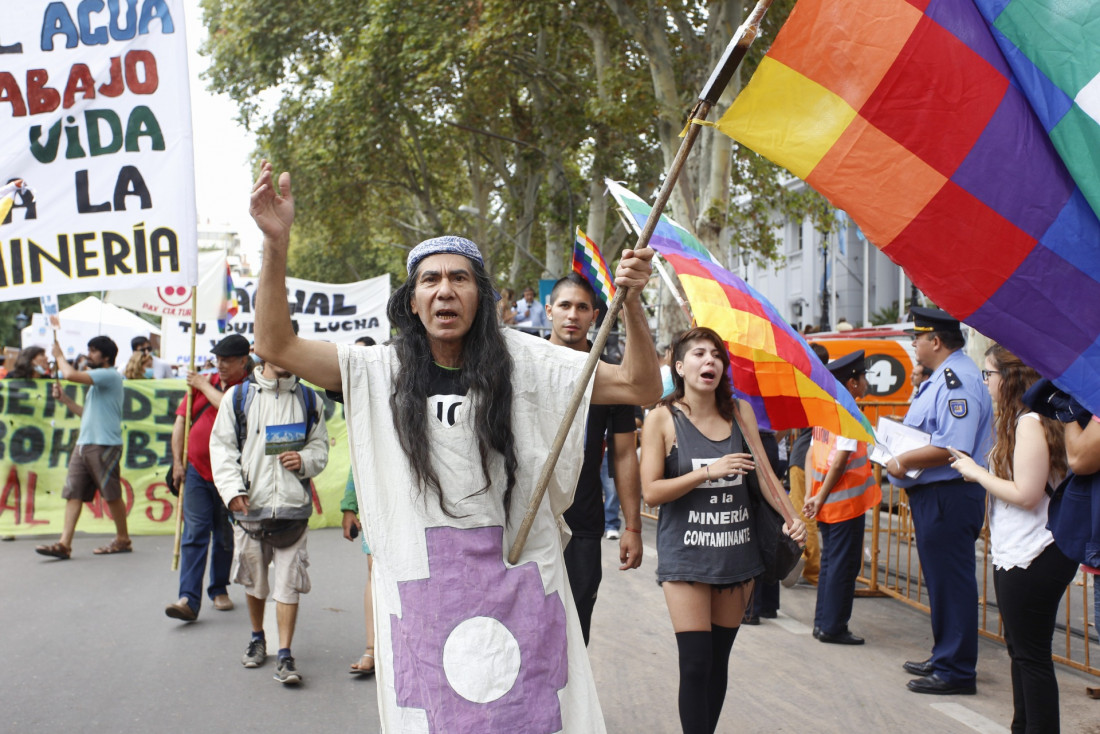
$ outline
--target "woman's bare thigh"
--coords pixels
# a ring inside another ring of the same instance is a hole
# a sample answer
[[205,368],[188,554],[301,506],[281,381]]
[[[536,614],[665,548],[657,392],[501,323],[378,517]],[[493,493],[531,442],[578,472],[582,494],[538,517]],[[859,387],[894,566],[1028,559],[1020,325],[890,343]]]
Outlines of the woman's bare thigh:
[[711,598],[711,623],[730,628],[735,628],[740,626],[749,599],[753,588],[754,581],[750,580],[728,589],[714,589]]
[[710,631],[713,624],[732,628],[740,625],[752,588],[752,581],[725,589],[718,589],[708,584],[699,582],[667,581],[662,584],[673,627],[675,632],[700,631]]
[[711,631],[711,586],[704,583],[691,583],[683,581],[666,581],[662,585],[672,624],[675,632],[702,631]]

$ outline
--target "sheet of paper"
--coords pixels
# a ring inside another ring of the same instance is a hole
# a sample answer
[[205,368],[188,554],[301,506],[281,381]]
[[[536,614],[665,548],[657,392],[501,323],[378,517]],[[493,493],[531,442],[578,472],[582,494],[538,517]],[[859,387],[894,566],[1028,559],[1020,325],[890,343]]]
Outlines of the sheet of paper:
[[55,333],[60,329],[59,308],[59,302],[56,295],[41,295],[40,300],[43,314],[47,317],[50,326]]
[[[917,428],[908,426],[884,416],[879,416],[875,431],[876,442],[868,457],[874,462],[884,466],[893,458],[908,451],[930,445],[931,435]],[[923,469],[912,469],[906,472],[906,476],[910,478],[917,478],[921,473]]]

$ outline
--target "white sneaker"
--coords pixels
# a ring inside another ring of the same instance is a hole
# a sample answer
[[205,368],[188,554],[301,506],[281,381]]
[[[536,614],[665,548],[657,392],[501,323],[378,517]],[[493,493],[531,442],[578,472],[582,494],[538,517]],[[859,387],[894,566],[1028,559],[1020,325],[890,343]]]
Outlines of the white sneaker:
[[617,540],[621,538],[621,534],[619,530],[614,529],[610,529],[605,532],[605,538],[609,540]]

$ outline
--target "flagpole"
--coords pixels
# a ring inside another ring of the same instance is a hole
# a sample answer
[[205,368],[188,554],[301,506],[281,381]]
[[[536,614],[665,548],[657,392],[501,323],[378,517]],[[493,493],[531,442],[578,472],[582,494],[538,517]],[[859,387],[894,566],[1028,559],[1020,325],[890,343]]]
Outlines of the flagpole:
[[[636,244],[633,249],[637,251],[646,248],[702,126],[694,123],[705,119],[720,97],[759,31],[760,22],[773,0],[759,0],[747,19],[738,29],[725,50],[719,63],[712,72],[689,116],[689,122],[682,142]],[[523,519],[508,553],[508,562],[516,565],[522,552],[570,428],[606,343],[613,322],[622,308],[628,289],[620,287],[616,291],[604,321],[595,338],[542,470]]]
[[[183,514],[183,505],[185,486],[185,480],[179,484],[175,508],[175,532],[171,570],[176,572],[179,568]],[[185,401],[185,418],[182,455],[186,475],[188,448],[192,419],[193,389],[188,385]],[[195,369],[196,336],[197,324],[196,314],[197,308],[197,285],[192,288],[191,309],[190,350],[189,372],[193,373]]]

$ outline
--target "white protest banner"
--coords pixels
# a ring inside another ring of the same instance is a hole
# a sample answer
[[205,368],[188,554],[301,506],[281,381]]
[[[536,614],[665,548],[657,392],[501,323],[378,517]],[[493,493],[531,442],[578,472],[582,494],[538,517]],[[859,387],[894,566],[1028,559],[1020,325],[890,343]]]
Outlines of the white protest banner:
[[[385,311],[391,291],[389,274],[349,284],[328,284],[287,277],[287,296],[295,329],[304,338],[350,344],[360,337],[369,336],[380,344],[390,337],[390,325]],[[227,323],[225,333],[219,332],[217,321],[202,321],[197,324],[196,359],[199,365],[209,357],[210,349],[228,333],[239,333],[254,342],[254,314],[252,309],[257,281],[250,279],[235,285],[240,311]],[[178,364],[188,364],[190,350],[190,321],[162,319],[161,354],[163,359]]]
[[167,282],[195,284],[197,235],[191,119],[182,0],[25,0],[5,13],[0,39],[0,183],[22,178],[28,189],[12,193],[12,205],[0,226],[0,300],[92,290],[154,286]]
[[[192,301],[192,287],[184,285],[160,285],[146,288],[108,291],[104,300],[118,306],[159,316],[190,321]],[[196,321],[216,320],[222,316],[226,298],[227,272],[225,249],[198,252],[198,275]]]

